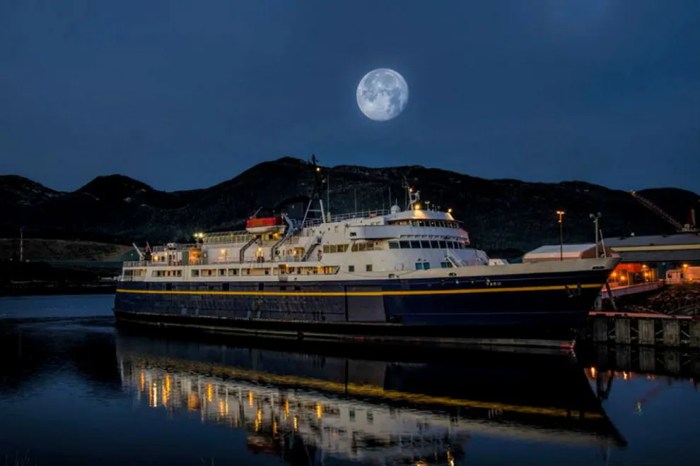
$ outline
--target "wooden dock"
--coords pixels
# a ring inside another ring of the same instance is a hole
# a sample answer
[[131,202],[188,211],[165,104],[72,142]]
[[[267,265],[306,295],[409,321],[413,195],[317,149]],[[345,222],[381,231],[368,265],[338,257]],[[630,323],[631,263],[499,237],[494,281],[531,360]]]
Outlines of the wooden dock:
[[700,348],[700,316],[673,316],[662,314],[651,314],[595,311],[590,313],[587,330],[579,339],[596,343],[612,343],[620,345],[632,345],[677,348]]

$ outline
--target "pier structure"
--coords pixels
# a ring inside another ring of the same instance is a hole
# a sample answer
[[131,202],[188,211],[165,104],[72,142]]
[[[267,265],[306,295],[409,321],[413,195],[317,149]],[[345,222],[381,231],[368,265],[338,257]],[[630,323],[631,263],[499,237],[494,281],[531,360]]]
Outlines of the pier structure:
[[585,334],[581,335],[581,340],[597,343],[607,343],[619,345],[626,345],[656,347],[700,349],[700,315],[669,315],[652,313],[646,314],[639,313],[605,312],[596,311],[591,313]]

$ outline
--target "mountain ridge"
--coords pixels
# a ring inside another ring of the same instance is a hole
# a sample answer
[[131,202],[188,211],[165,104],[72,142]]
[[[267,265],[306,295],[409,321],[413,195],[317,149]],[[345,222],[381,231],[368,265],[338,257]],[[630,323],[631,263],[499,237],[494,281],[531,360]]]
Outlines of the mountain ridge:
[[[119,174],[98,176],[73,192],[55,191],[31,180],[14,175],[0,176],[0,207],[4,213],[0,223],[0,236],[14,237],[21,226],[28,236],[126,242],[190,241],[193,232],[199,230],[211,231],[243,228],[245,219],[260,207],[278,207],[288,200],[287,211],[300,217],[303,212],[303,197],[310,195],[314,176],[308,164],[301,159],[285,157],[257,164],[229,179],[208,188],[179,191],[161,191],[141,181]],[[490,180],[437,168],[428,168],[418,165],[376,168],[353,165],[339,165],[334,167],[322,167],[322,173],[329,173],[330,211],[336,213],[370,209],[387,208],[395,201],[404,204],[403,178],[422,193],[422,199],[445,209],[450,208],[470,233],[474,245],[492,251],[522,252],[546,243],[559,242],[555,211],[565,209],[564,228],[566,242],[592,241],[594,228],[588,217],[589,213],[602,212],[601,227],[606,236],[637,234],[673,233],[672,227],[640,204],[627,192],[577,180],[554,183],[530,182],[509,178]],[[691,207],[698,210],[698,194],[678,188],[651,188],[637,191],[680,222],[685,224]],[[325,203],[327,193],[324,187],[323,198]]]

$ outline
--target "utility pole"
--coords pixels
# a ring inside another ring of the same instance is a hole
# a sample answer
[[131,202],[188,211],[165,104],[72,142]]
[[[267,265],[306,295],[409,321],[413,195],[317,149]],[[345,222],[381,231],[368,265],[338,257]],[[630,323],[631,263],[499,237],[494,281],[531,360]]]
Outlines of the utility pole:
[[595,238],[596,254],[596,258],[600,257],[599,250],[599,219],[601,218],[602,214],[599,212],[595,214],[589,214],[589,218],[593,219],[594,224],[595,228]]
[[20,255],[19,259],[21,264],[23,261],[23,230],[24,226],[20,227]]
[[565,213],[563,210],[557,210],[556,213],[558,215],[558,219],[560,238],[560,261],[563,261],[563,217]]
[[331,219],[330,198],[330,168],[329,168],[326,175],[327,193],[327,203],[326,208],[328,213],[328,217],[327,221],[331,223]]

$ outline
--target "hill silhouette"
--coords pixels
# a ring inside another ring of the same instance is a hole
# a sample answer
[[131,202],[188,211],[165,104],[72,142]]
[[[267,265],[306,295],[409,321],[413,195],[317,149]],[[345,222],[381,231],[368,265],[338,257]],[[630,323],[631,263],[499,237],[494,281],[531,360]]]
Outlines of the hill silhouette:
[[[189,241],[196,230],[219,231],[243,228],[245,219],[261,207],[286,211],[299,218],[303,213],[303,198],[311,193],[314,176],[308,164],[300,159],[286,157],[256,165],[231,179],[206,189],[171,192],[160,191],[140,181],[121,175],[99,176],[74,192],[57,192],[20,176],[0,176],[0,237],[16,237],[21,226],[29,237],[109,241],[114,243]],[[419,166],[376,168],[344,165],[321,169],[329,175],[328,187],[330,195],[330,211],[334,214],[359,210],[387,208],[395,201],[403,208],[404,200],[403,179],[420,191],[422,200],[446,210],[450,208],[468,231],[474,245],[500,255],[515,256],[545,243],[557,243],[559,234],[555,211],[565,209],[564,236],[565,242],[592,242],[593,226],[588,214],[598,212],[602,213],[601,226],[605,237],[650,234],[674,233],[674,228],[634,199],[630,193],[584,182],[532,183],[510,179],[488,180],[444,170]],[[700,207],[697,193],[674,188],[657,188],[636,191],[682,223],[686,223],[689,210]]]

